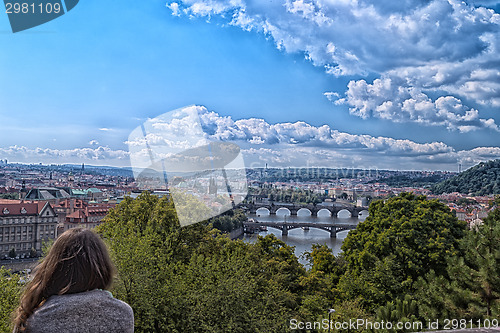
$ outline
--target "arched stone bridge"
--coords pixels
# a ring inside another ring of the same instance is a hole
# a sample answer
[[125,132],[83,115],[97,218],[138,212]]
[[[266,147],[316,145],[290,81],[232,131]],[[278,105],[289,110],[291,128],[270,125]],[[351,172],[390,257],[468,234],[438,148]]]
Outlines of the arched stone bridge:
[[261,227],[270,227],[275,228],[281,230],[283,236],[287,236],[289,230],[305,227],[310,228],[315,228],[324,230],[330,233],[330,238],[336,238],[337,232],[355,229],[357,226],[357,224],[340,223],[330,224],[307,222],[290,223],[284,222],[266,222],[248,221],[243,223],[244,232],[249,232],[253,230],[259,229]]
[[325,210],[329,211],[330,216],[334,218],[338,218],[339,212],[344,211],[349,212],[351,217],[368,217],[368,207],[360,207],[348,205],[335,205],[331,206],[307,204],[302,205],[298,204],[275,203],[269,204],[259,203],[255,204],[249,203],[243,203],[239,205],[239,209],[240,208],[247,211],[251,214],[257,214],[257,210],[263,208],[268,210],[270,215],[276,215],[276,212],[280,209],[287,209],[290,213],[291,216],[296,216],[299,210],[308,210],[312,216],[317,216],[319,211]]

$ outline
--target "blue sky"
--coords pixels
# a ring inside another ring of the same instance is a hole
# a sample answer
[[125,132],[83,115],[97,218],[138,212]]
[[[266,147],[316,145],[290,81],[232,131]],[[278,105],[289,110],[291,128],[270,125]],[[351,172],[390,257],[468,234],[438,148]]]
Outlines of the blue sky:
[[41,26],[13,35],[6,14],[0,15],[0,158],[26,163],[81,163],[124,166],[129,164],[127,138],[132,130],[147,120],[174,109],[190,105],[199,105],[203,120],[215,126],[213,138],[238,140],[249,163],[268,163],[272,166],[313,166],[456,170],[457,161],[469,166],[480,161],[500,157],[500,65],[498,61],[500,46],[500,23],[499,6],[496,1],[476,1],[463,4],[457,1],[397,1],[387,2],[342,0],[337,2],[294,0],[272,2],[235,0],[227,1],[209,0],[151,1],[82,1],[70,13]]

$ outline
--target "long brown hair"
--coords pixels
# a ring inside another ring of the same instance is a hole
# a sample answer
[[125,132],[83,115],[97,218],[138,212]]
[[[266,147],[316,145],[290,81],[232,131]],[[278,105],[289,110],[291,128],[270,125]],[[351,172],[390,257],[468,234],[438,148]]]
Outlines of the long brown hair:
[[73,228],[60,235],[51,247],[47,255],[43,258],[34,271],[33,279],[27,285],[21,298],[19,307],[15,313],[14,332],[25,332],[27,321],[30,315],[47,300],[50,296],[75,293],[98,289],[106,289],[110,287],[113,278],[114,268],[105,244],[94,231],[78,228]]

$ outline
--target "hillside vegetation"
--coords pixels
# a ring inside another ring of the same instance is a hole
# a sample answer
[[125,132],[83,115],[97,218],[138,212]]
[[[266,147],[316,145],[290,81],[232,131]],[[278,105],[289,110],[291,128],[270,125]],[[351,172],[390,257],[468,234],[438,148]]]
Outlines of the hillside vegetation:
[[477,195],[500,194],[500,159],[483,162],[451,178],[437,184],[432,187],[432,191],[437,194],[457,192],[468,194]]

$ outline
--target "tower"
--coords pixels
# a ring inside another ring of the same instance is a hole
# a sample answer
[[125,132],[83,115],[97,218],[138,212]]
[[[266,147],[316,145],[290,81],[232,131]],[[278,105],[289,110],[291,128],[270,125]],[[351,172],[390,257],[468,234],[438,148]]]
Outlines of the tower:
[[72,172],[71,171],[68,175],[68,183],[70,187],[73,187],[74,186],[74,182],[75,178]]
[[215,195],[217,195],[217,186],[214,178],[212,177],[210,177],[208,192],[208,194]]
[[22,186],[20,191],[19,194],[19,198],[20,200],[24,200],[25,196],[26,198],[27,192],[25,180],[22,181]]

